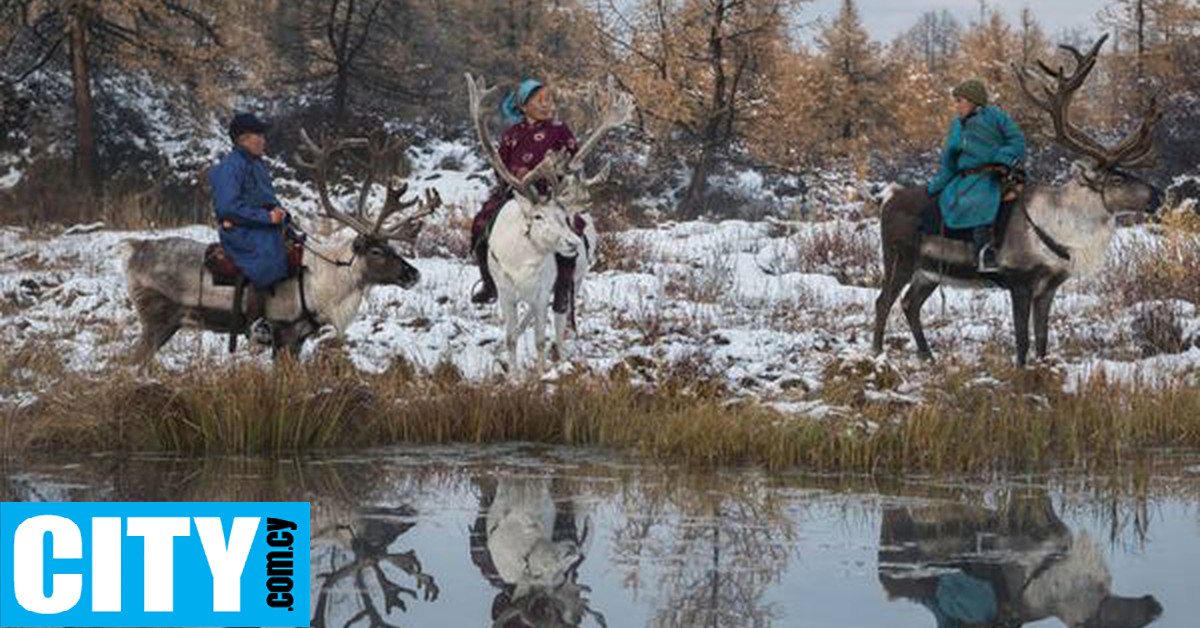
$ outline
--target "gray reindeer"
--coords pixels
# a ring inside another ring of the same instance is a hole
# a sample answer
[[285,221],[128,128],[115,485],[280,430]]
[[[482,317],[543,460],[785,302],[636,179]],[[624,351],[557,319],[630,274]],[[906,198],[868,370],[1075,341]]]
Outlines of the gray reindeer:
[[[357,138],[318,142],[302,130],[305,155],[297,159],[297,165],[311,172],[325,215],[353,231],[323,244],[305,243],[304,267],[294,277],[278,284],[266,304],[266,312],[275,329],[275,351],[297,354],[305,340],[328,324],[340,335],[351,324],[372,285],[397,285],[409,289],[419,281],[420,273],[399,254],[390,242],[415,238],[423,219],[441,204],[437,193],[430,189],[423,200],[404,198],[408,185],[394,180],[390,168],[402,146],[397,139],[374,143]],[[183,327],[236,334],[243,330],[243,317],[234,311],[235,288],[221,283],[204,266],[207,244],[192,239],[173,237],[159,239],[127,241],[127,288],[142,326],[133,359],[144,364]],[[335,159],[340,153],[368,150],[367,175],[352,211],[340,211],[330,197],[328,179]],[[368,217],[367,202],[377,178],[382,177],[387,190],[383,205],[375,218]],[[401,212],[418,205],[418,209],[399,220],[390,220]]]
[[998,255],[999,273],[979,274],[968,243],[941,235],[923,235],[919,227],[925,213],[938,211],[922,185],[885,192],[881,221],[884,281],[876,302],[873,343],[875,354],[883,352],[887,320],[892,307],[906,287],[901,305],[921,358],[933,359],[920,318],[921,307],[941,283],[977,288],[993,286],[1007,289],[1011,296],[1018,365],[1025,365],[1029,347],[1029,321],[1032,313],[1037,357],[1046,358],[1049,316],[1056,291],[1070,276],[1091,273],[1102,264],[1115,231],[1115,219],[1120,213],[1153,212],[1161,202],[1161,191],[1127,171],[1152,165],[1152,131],[1161,114],[1154,103],[1138,129],[1114,147],[1105,147],[1075,127],[1069,117],[1071,101],[1095,65],[1106,35],[1085,55],[1072,46],[1059,46],[1073,56],[1076,65],[1071,72],[1039,62],[1037,70],[1013,66],[1025,95],[1052,118],[1056,143],[1084,159],[1075,163],[1069,180],[1060,186],[1036,185],[1022,191],[1010,212]]

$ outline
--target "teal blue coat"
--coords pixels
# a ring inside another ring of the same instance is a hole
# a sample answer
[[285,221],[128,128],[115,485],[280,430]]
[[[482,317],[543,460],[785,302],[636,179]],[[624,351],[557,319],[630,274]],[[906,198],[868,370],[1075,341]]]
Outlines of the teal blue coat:
[[1001,165],[1011,168],[1016,166],[1025,156],[1025,140],[1022,131],[1010,117],[997,107],[986,105],[964,120],[956,117],[951,126],[941,159],[940,171],[927,186],[929,194],[937,197],[945,225],[954,229],[966,229],[993,224],[999,209],[1001,195],[1001,181],[997,173],[989,172],[968,175],[963,172],[989,165]]

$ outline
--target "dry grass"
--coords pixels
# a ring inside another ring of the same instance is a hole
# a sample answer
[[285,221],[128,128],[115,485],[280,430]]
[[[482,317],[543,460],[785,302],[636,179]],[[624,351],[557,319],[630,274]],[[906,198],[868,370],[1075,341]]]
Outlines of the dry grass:
[[[995,368],[998,376],[981,385],[978,371],[946,367],[945,384],[919,404],[894,403],[861,394],[865,388],[892,386],[890,373],[872,375],[846,368],[824,394],[854,411],[843,417],[816,420],[784,415],[751,402],[730,402],[729,393],[703,365],[621,365],[605,376],[582,376],[552,387],[466,382],[451,368],[424,375],[403,364],[381,375],[364,375],[342,358],[328,357],[307,365],[208,367],[147,380],[119,370],[92,377],[63,373],[37,403],[18,409],[0,403],[0,450],[10,453],[39,452],[147,451],[204,454],[289,455],[304,451],[357,448],[395,443],[437,444],[518,441],[614,448],[656,460],[702,465],[752,464],[766,467],[865,473],[1034,471],[1055,468],[1110,469],[1162,447],[1200,448],[1200,389],[1184,385],[1155,389],[1127,386],[1097,379],[1068,395],[1052,372]],[[0,388],[17,386],[14,380],[40,367],[28,356],[0,363]],[[633,369],[653,371],[653,389],[630,381]]]
[[1157,242],[1140,241],[1115,250],[1102,274],[1097,277],[1101,294],[1111,295],[1116,301],[1115,305],[1125,307],[1148,302],[1177,299],[1200,306],[1200,216],[1192,212],[1175,212],[1165,214],[1162,221],[1163,237]]
[[779,261],[780,271],[825,274],[835,277],[841,284],[868,287],[878,287],[882,279],[881,273],[882,265],[878,237],[866,229],[869,223],[859,222],[854,230],[849,225],[837,224],[803,233],[794,238],[795,244],[784,258]]

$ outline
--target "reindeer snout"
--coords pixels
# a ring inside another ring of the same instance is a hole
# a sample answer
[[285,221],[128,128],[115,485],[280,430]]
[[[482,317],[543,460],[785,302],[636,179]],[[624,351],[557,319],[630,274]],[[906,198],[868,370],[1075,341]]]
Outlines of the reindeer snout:
[[1162,206],[1164,199],[1164,194],[1161,188],[1155,186],[1151,188],[1151,196],[1149,205],[1146,212],[1152,214],[1158,211]]

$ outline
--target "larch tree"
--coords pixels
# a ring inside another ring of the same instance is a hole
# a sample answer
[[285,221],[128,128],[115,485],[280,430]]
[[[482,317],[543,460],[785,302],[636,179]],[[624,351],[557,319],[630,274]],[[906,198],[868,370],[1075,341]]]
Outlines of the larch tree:
[[856,156],[864,151],[869,141],[882,139],[890,125],[892,113],[887,106],[889,85],[885,82],[885,70],[879,45],[871,41],[863,25],[855,0],[843,0],[838,16],[820,31],[815,43],[819,58],[817,78],[813,86],[825,101],[824,105],[814,112],[814,124],[825,130],[826,138],[837,151]]
[[195,0],[8,0],[0,9],[5,15],[16,18],[15,23],[9,22],[3,47],[5,71],[18,83],[49,66],[67,67],[71,79],[75,140],[73,155],[73,171],[82,188],[97,196],[101,190],[97,165],[96,108],[94,97],[95,74],[99,68],[110,67],[174,74],[189,73],[215,58],[222,43],[214,16],[220,4]]
[[612,55],[608,64],[623,87],[634,95],[644,122],[655,135],[684,150],[690,175],[677,207],[682,216],[692,218],[704,213],[710,175],[745,138],[749,129],[768,112],[767,99],[773,92],[774,64],[779,41],[786,39],[789,17],[800,0],[639,0],[630,11],[612,0],[601,0],[596,6],[599,31]]

